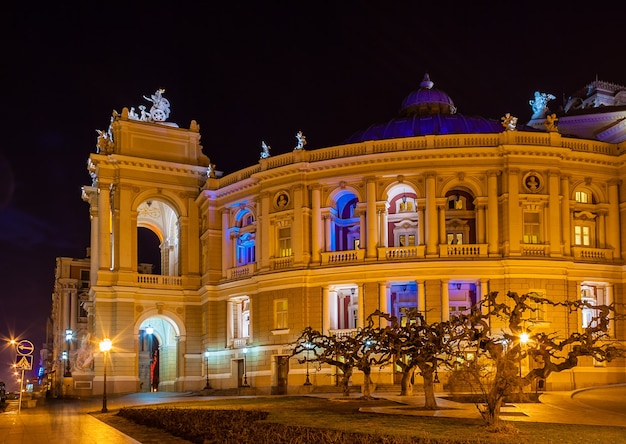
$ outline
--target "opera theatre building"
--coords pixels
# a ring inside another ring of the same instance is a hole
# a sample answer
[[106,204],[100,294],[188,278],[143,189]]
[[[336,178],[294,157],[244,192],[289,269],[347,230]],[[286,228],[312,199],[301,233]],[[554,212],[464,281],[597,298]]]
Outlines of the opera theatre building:
[[[625,303],[626,213],[626,87],[595,80],[558,105],[551,94],[536,92],[523,122],[503,111],[501,119],[490,119],[459,114],[453,100],[427,77],[405,97],[397,117],[365,128],[334,147],[310,149],[302,132],[282,155],[263,148],[258,163],[225,174],[202,152],[200,126],[193,120],[187,129],[168,121],[170,106],[161,89],[151,96],[151,105],[114,111],[87,162],[92,183],[83,187],[86,223],[91,223],[91,241],[87,258],[58,258],[49,330],[47,371],[55,394],[102,395],[106,368],[107,392],[230,390],[234,393],[279,394],[300,393],[308,375],[314,389],[337,384],[337,368],[307,364],[290,355],[295,341],[307,326],[327,334],[348,335],[363,327],[368,315],[378,309],[401,317],[405,308],[418,308],[433,323],[466,311],[490,292],[536,292],[554,301],[583,299],[600,304]],[[623,359],[603,363],[582,356],[574,369],[549,375],[544,390],[571,390],[588,386],[626,382],[626,366]],[[567,335],[584,327],[586,315],[535,311],[527,327]],[[398,384],[398,371],[390,365],[372,371],[372,381],[379,385]],[[609,333],[614,341],[626,341],[625,324],[614,322]],[[100,351],[98,343],[106,337],[113,341],[110,351]],[[361,385],[364,375],[355,370],[353,384]],[[442,389],[447,375],[440,373]]]

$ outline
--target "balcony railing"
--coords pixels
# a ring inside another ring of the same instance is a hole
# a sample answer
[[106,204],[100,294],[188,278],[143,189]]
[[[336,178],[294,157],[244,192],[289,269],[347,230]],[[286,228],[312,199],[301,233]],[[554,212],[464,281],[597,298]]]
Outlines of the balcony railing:
[[344,264],[354,262],[363,262],[365,255],[365,250],[361,249],[357,250],[350,250],[330,252],[321,252],[321,264],[323,265]]
[[339,329],[335,330],[330,330],[330,334],[333,335],[337,337],[353,337],[357,334],[357,329]]
[[439,246],[440,257],[452,257],[456,258],[473,257],[488,257],[488,244],[444,244]]
[[549,256],[548,250],[550,245],[538,244],[521,244],[521,255],[526,256],[545,257]]
[[256,267],[255,263],[248,264],[233,268],[227,270],[227,279],[241,279],[249,277],[253,275],[255,271]]
[[141,286],[160,287],[181,286],[183,282],[182,277],[178,276],[155,275],[151,274],[138,274],[138,284]]
[[288,256],[290,257],[282,257],[278,258],[270,259],[270,263],[272,270],[278,270],[285,269],[293,267],[293,256]]
[[613,261],[613,249],[606,249],[587,247],[572,247],[572,253],[575,260],[592,261],[604,260],[605,261]]
[[378,248],[378,260],[381,261],[412,260],[413,259],[424,258],[425,254],[425,246],[419,245],[420,246],[388,247]]

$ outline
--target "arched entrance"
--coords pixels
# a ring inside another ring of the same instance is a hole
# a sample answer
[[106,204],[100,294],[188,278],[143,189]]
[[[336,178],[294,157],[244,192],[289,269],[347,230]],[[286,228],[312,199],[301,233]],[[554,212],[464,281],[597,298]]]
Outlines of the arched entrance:
[[138,335],[138,376],[140,381],[139,390],[143,392],[158,391],[172,391],[176,380],[177,338],[179,329],[173,320],[163,315],[156,314],[145,318],[140,323]]

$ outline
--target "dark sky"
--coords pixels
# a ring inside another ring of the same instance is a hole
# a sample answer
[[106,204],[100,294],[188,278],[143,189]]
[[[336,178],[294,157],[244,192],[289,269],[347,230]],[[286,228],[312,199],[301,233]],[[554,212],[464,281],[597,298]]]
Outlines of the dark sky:
[[[200,124],[204,152],[225,174],[257,163],[263,139],[275,155],[291,151],[296,146],[295,132],[303,130],[310,150],[339,144],[359,129],[396,117],[403,99],[416,88],[427,71],[437,87],[449,93],[460,113],[498,119],[508,111],[525,123],[532,113],[528,103],[536,90],[552,93],[558,100],[596,79],[626,85],[623,32],[605,8],[603,20],[593,8],[575,9],[570,2],[545,2],[527,10],[521,2],[410,2],[363,1],[305,2],[227,2],[169,2],[177,6],[162,7],[149,2],[81,2],[71,8],[64,2],[9,2],[0,13],[2,99],[0,103],[2,138],[0,142],[0,336],[30,339],[39,350],[45,339],[45,322],[49,314],[56,256],[84,257],[89,240],[89,207],[80,199],[81,186],[92,183],[86,169],[87,158],[95,149],[96,129],[107,129],[112,109],[151,104],[142,98],[163,87],[172,109],[169,120],[187,128],[193,118]],[[0,379],[12,383],[9,373],[13,353],[0,353]]]

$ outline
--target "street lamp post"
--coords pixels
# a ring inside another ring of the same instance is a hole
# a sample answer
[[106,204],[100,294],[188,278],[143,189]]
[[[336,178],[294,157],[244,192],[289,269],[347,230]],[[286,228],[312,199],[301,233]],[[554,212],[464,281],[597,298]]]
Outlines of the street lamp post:
[[246,357],[248,350],[247,348],[243,348],[242,350],[244,357],[244,377],[242,386],[245,387],[249,387],[249,385],[247,381],[247,359]]
[[307,350],[307,354],[305,359],[306,361],[306,379],[304,385],[307,386],[312,385],[310,381],[309,374],[309,357],[311,345],[309,342],[305,343],[305,346]]
[[524,349],[525,345],[529,340],[529,336],[527,332],[522,332],[520,335],[519,339],[520,345],[520,356],[519,369],[519,373],[520,379],[522,376],[522,352]]
[[111,349],[112,345],[112,341],[108,338],[104,338],[99,344],[101,352],[105,353],[104,354],[104,359],[103,386],[103,390],[102,407],[101,412],[104,413],[108,412],[107,405],[107,363],[108,353]]
[[210,386],[209,379],[209,357],[210,353],[208,350],[204,352],[206,365],[206,383],[204,389],[207,390],[211,388]]
[[72,376],[71,372],[71,368],[69,356],[70,353],[71,341],[73,337],[73,333],[72,329],[66,329],[65,332],[65,339],[67,343],[67,354],[66,365],[64,375],[66,377],[70,377]]
[[145,328],[145,332],[148,336],[147,338],[148,342],[149,360],[149,391],[152,392],[153,390],[153,357],[152,342],[153,338],[152,335],[154,331],[153,327],[149,326]]

